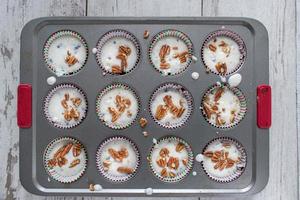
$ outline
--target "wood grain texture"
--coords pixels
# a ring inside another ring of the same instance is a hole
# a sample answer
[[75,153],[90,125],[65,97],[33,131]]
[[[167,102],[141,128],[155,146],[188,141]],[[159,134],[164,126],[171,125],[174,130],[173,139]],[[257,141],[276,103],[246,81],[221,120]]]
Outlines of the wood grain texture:
[[[292,0],[268,0],[264,1],[256,0],[249,1],[237,0],[203,0],[203,16],[241,16],[254,18],[260,20],[266,27],[269,33],[270,79],[270,83],[272,87],[273,118],[272,127],[270,133],[270,175],[269,182],[265,190],[249,199],[289,199],[294,200],[298,199],[298,181],[296,177],[298,173],[297,164],[297,156],[290,155],[297,155],[297,146],[296,107],[296,46],[295,42],[296,30],[296,14],[295,7],[296,1]],[[287,157],[289,161],[286,163]]]
[[23,27],[28,21],[34,18],[45,16],[66,15],[85,15],[85,11],[86,7],[85,0],[71,0],[67,1],[61,0],[43,0],[39,1],[31,0],[8,0],[4,1],[1,1],[0,10],[0,23],[1,27],[0,38],[0,67],[1,71],[0,80],[1,85],[0,90],[0,139],[1,143],[0,148],[1,161],[0,170],[0,199],[41,199],[38,197],[30,194],[24,190],[19,181],[19,166],[18,162],[19,148],[19,130],[16,124],[16,91],[19,80],[19,62],[20,34]]

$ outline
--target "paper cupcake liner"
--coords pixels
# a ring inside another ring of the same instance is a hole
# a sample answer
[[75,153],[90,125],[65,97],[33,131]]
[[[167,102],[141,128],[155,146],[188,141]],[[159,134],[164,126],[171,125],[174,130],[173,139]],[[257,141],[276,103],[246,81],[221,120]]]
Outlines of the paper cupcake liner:
[[[139,115],[140,105],[140,100],[136,92],[130,87],[124,84],[116,83],[114,83],[104,88],[98,95],[96,101],[96,112],[100,121],[104,123],[107,127],[118,130],[127,128],[133,124],[135,122]],[[104,121],[103,117],[100,112],[100,102],[104,95],[108,92],[116,88],[121,88],[125,90],[128,90],[132,92],[136,99],[138,104],[137,113],[136,117],[129,123],[121,125],[114,125]]]
[[247,155],[245,150],[241,143],[234,139],[229,137],[219,137],[210,141],[204,148],[202,154],[206,151],[209,145],[217,141],[220,141],[221,143],[226,142],[235,145],[241,154],[240,160],[238,164],[239,165],[237,171],[236,169],[235,173],[230,175],[231,176],[223,177],[218,177],[214,176],[207,171],[204,166],[203,161],[202,162],[201,164],[204,171],[209,178],[217,182],[222,183],[228,183],[233,181],[237,179],[242,175],[245,170],[247,162]]
[[[175,129],[181,127],[186,124],[192,114],[193,110],[193,98],[190,92],[183,86],[179,84],[175,83],[166,83],[164,84],[163,84],[156,89],[151,96],[149,104],[149,110],[151,114],[152,119],[160,126],[164,128],[171,129]],[[161,122],[155,118],[155,114],[151,112],[151,106],[154,100],[161,91],[170,90],[168,89],[172,89],[177,91],[183,95],[187,102],[188,107],[185,109],[187,109],[187,113],[183,119],[179,122],[174,124],[169,123],[165,123],[165,124]]]
[[[72,183],[76,181],[80,178],[82,177],[86,170],[87,166],[88,159],[87,152],[85,148],[82,143],[78,140],[74,138],[70,137],[60,137],[51,141],[47,146],[44,152],[43,159],[44,163],[44,167],[49,176],[58,182],[67,184]],[[56,144],[63,143],[70,143],[68,142],[76,143],[80,144],[82,148],[82,152],[84,153],[86,158],[84,161],[84,167],[81,171],[81,172],[76,175],[70,176],[65,176],[61,175],[53,168],[52,168],[48,165],[48,161],[52,159],[50,156],[51,151],[52,153],[53,148]]]
[[57,73],[55,69],[56,67],[52,65],[49,59],[49,48],[53,42],[54,41],[59,38],[62,37],[67,36],[71,36],[76,38],[79,39],[82,44],[85,48],[86,52],[86,58],[84,62],[80,68],[72,72],[67,73],[63,73],[60,75],[58,76],[70,76],[78,73],[85,65],[87,61],[88,57],[88,46],[86,40],[78,33],[74,31],[70,30],[61,30],[52,34],[47,40],[44,45],[44,59],[48,68],[50,69],[50,71],[57,75]]
[[[123,136],[115,136],[108,138],[101,142],[97,150],[96,155],[96,164],[97,168],[101,175],[105,177],[108,180],[115,183],[122,183],[127,181],[135,176],[138,169],[140,165],[140,155],[137,146],[129,139]],[[117,140],[122,141],[129,142],[133,149],[135,153],[137,158],[137,162],[134,169],[134,172],[123,177],[117,177],[107,173],[104,169],[102,163],[101,157],[104,147],[111,142],[115,141]]]
[[[242,38],[236,33],[232,31],[228,30],[218,30],[209,34],[204,41],[204,42],[201,49],[201,57],[205,67],[207,71],[211,72],[217,75],[226,76],[230,75],[234,73],[240,69],[244,63],[246,58],[247,53],[246,46]],[[209,66],[206,63],[204,59],[204,49],[208,44],[210,41],[219,36],[225,36],[230,38],[236,42],[239,48],[240,54],[239,62],[238,64],[233,71],[229,72],[227,72],[224,74],[216,73],[215,71],[211,70]]]
[[[54,87],[48,94],[44,100],[44,114],[49,122],[51,124],[55,127],[63,129],[68,129],[73,128],[79,125],[85,118],[87,114],[88,107],[88,103],[87,98],[85,94],[82,89],[81,89],[77,86],[75,84],[67,83],[63,83]],[[68,124],[65,123],[65,124],[53,121],[53,120],[50,115],[48,109],[50,100],[57,91],[62,88],[66,88],[75,89],[84,97],[83,101],[84,100],[86,104],[86,108],[84,112],[79,114],[81,116],[76,123]]]
[[[193,151],[192,150],[190,145],[184,140],[178,137],[174,136],[164,136],[158,140],[156,144],[153,145],[150,151],[148,158],[149,166],[154,176],[158,178],[160,180],[167,183],[173,183],[178,182],[185,178],[191,171],[193,167],[194,161]],[[174,177],[164,177],[160,175],[160,172],[157,172],[154,168],[152,162],[152,155],[156,145],[165,141],[172,141],[179,142],[185,145],[185,148],[188,153],[188,162],[186,168],[186,170]]]
[[193,46],[192,42],[188,36],[184,33],[177,30],[165,30],[163,31],[162,31],[157,34],[152,38],[148,52],[149,60],[152,65],[156,71],[157,71],[163,75],[165,75],[161,70],[157,69],[157,68],[154,64],[151,58],[151,54],[156,43],[161,39],[165,37],[176,37],[182,40],[187,46],[188,50],[188,54],[189,56],[185,65],[181,70],[175,73],[166,74],[169,75],[175,75],[179,74],[183,72],[189,67],[192,62],[193,50]]
[[[218,85],[217,83],[213,85],[205,92],[205,93],[202,98],[201,102],[201,106],[202,114],[204,118],[208,123],[216,128],[226,130],[234,128],[236,126],[242,121],[246,114],[247,110],[247,104],[246,99],[244,95],[241,90],[236,87],[230,87],[229,84],[225,83],[221,83],[221,85]],[[233,123],[231,123],[227,125],[223,125],[219,126],[214,123],[211,123],[207,117],[207,116],[203,108],[203,104],[205,97],[218,87],[226,87],[234,93],[238,98],[240,102],[240,111],[235,118]]]
[[[140,60],[141,52],[141,48],[139,43],[136,37],[131,33],[125,30],[117,29],[116,30],[112,30],[104,34],[99,40],[96,46],[97,51],[95,55],[97,64],[99,65],[104,72],[114,75],[123,75],[129,73],[135,69],[138,64]],[[105,43],[112,38],[116,38],[114,37],[122,37],[127,39],[131,41],[134,45],[136,49],[137,55],[137,59],[134,66],[130,70],[125,72],[121,74],[116,74],[109,71],[105,69],[105,68],[102,64],[101,60],[102,52],[102,48]]]

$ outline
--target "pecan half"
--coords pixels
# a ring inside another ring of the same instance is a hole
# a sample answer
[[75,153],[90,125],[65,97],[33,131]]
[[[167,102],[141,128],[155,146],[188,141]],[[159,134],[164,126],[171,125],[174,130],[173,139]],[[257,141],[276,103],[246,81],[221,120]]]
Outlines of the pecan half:
[[81,103],[83,101],[78,97],[74,98],[71,98],[71,100],[74,106],[78,107]]
[[211,44],[208,45],[210,46],[208,46],[211,51],[215,52],[217,48],[215,45]]
[[61,167],[66,164],[68,160],[67,159],[63,157],[60,157],[57,159],[57,163],[59,167]]
[[166,56],[170,54],[170,46],[166,44],[164,45],[162,45],[162,46],[159,53],[160,60],[162,63],[166,62],[165,59]]
[[203,109],[208,119],[210,119],[212,114],[214,114],[214,112],[206,102],[204,102],[203,105]]
[[111,165],[111,161],[107,160],[104,160],[103,163],[104,168],[105,167],[109,167]]
[[113,122],[113,123],[117,121],[120,116],[120,115],[114,108],[110,107],[108,107],[108,110],[112,117],[111,122]]
[[131,54],[131,50],[130,47],[121,45],[120,47],[119,45],[119,52],[122,53],[123,53],[127,56],[129,56]]
[[219,116],[217,116],[216,119],[216,124],[217,126],[221,126],[225,124],[227,122]]
[[218,62],[215,66],[216,70],[222,75],[226,74],[227,70],[227,66],[226,63],[222,62]]
[[117,65],[113,65],[112,68],[112,73],[117,74],[122,74],[123,72],[122,68],[121,67]]
[[214,96],[214,101],[216,102],[220,99],[224,92],[224,89],[220,87],[221,88],[218,88]]
[[160,156],[163,157],[163,158],[168,156],[170,152],[169,151],[167,148],[162,148],[159,153]]
[[73,144],[73,146],[72,153],[74,157],[78,157],[80,155],[82,147],[81,144],[77,143]]
[[162,63],[160,63],[160,69],[169,69],[170,68],[170,64],[166,62]]
[[68,106],[66,98],[65,100],[64,98],[61,102],[61,104],[64,109],[68,109]]
[[165,158],[161,158],[156,161],[157,165],[163,168],[165,167],[167,163]]
[[177,112],[176,117],[179,118],[180,118],[186,109],[182,107],[180,107]]
[[183,159],[182,162],[184,166],[187,166],[188,163],[188,159]]
[[70,117],[74,119],[75,121],[79,120],[80,114],[80,112],[73,108],[72,108],[69,113]]
[[182,63],[183,63],[187,61],[188,53],[189,52],[185,51],[181,53],[175,55],[174,58],[178,58],[181,64]]
[[162,177],[167,177],[168,175],[167,169],[165,168],[164,167],[161,171],[161,173],[160,173]]
[[173,177],[172,178],[176,176],[176,174],[172,172],[169,172],[169,177]]
[[162,119],[166,116],[167,112],[167,108],[163,105],[159,105],[156,110],[155,117],[155,119],[160,120]]
[[213,156],[213,152],[211,151],[206,151],[206,153],[205,151],[203,155],[209,158],[212,158]]
[[144,39],[147,39],[149,37],[150,33],[148,30],[145,30],[143,35]]
[[176,152],[181,152],[184,148],[185,150],[185,145],[184,144],[179,142],[176,146],[176,149],[175,147]]
[[134,171],[134,169],[129,167],[118,167],[117,170],[118,172],[128,174],[132,174]]
[[70,168],[72,168],[78,165],[79,163],[80,165],[80,159],[76,159],[72,161],[69,167]]
[[141,119],[140,117],[139,123],[141,127],[141,128],[145,128],[146,127],[148,123],[147,119],[142,117]]
[[108,151],[112,158],[118,162],[122,162],[123,158],[120,156],[119,152],[111,148],[109,148]]
[[50,159],[48,162],[48,166],[51,168],[55,167],[57,164],[57,160],[53,158],[54,159]]
[[72,54],[68,51],[67,50],[67,55],[65,59],[65,61],[69,66],[69,67],[77,63],[78,61],[78,60],[74,55],[70,55]]
[[128,157],[128,150],[126,148],[122,148],[120,149],[122,150],[118,151],[119,155],[122,159]]
[[68,143],[68,144],[64,146],[64,148],[60,154],[60,157],[64,157],[71,149],[73,145],[72,143]]
[[171,169],[177,170],[179,166],[179,159],[175,157],[170,157],[167,163],[167,166]]

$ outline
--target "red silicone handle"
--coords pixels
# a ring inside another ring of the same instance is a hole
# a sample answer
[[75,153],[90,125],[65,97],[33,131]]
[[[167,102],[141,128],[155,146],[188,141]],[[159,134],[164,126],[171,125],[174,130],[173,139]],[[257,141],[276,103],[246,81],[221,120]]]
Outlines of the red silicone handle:
[[32,124],[32,86],[29,84],[21,84],[18,86],[18,90],[17,109],[17,122],[19,127],[22,128],[30,128]]
[[259,85],[257,88],[257,124],[259,128],[270,128],[271,124],[271,87],[268,85]]

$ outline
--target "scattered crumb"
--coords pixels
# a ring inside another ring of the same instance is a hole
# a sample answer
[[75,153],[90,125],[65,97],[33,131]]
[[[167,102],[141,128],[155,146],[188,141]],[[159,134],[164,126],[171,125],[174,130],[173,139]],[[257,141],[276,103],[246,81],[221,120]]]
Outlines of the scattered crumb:
[[149,135],[147,131],[143,131],[143,133],[144,137],[148,137]]

